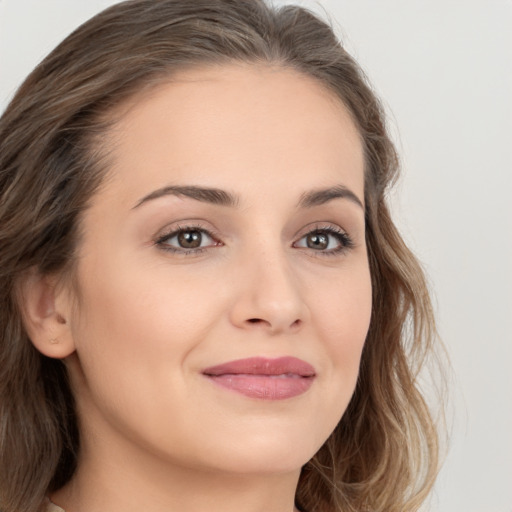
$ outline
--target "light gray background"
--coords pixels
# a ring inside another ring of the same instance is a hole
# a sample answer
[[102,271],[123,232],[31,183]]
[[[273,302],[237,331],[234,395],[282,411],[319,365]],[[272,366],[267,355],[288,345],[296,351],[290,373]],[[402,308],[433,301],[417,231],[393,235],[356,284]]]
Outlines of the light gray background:
[[[434,290],[440,330],[451,355],[454,375],[451,382],[454,411],[450,450],[430,507],[435,512],[512,512],[512,271],[512,99],[512,0],[309,0],[296,2],[322,12],[327,11],[349,50],[364,67],[390,112],[393,131],[403,158],[404,175],[394,202],[398,224],[425,266]],[[0,113],[18,85],[35,64],[75,27],[103,8],[116,2],[105,0],[0,0]]]

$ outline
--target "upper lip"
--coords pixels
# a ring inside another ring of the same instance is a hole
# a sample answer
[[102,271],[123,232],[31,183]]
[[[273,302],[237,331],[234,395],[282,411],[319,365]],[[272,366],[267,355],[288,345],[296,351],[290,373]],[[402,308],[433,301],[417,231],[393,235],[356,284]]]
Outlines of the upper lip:
[[277,358],[254,357],[230,361],[204,369],[202,373],[209,376],[217,376],[230,374],[235,375],[240,374],[270,376],[281,375],[287,375],[305,377],[313,377],[316,373],[314,367],[310,364],[302,360],[295,357],[286,356]]

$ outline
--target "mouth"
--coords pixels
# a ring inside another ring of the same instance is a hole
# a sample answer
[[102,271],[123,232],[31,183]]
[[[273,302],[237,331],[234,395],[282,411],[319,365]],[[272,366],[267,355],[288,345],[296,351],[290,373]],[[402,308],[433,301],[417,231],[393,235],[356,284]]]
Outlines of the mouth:
[[291,398],[305,393],[311,386],[316,376],[315,368],[308,363],[295,357],[283,357],[272,359],[255,357],[232,361],[204,369],[201,373],[214,383],[224,388],[252,398],[263,400],[281,400]]

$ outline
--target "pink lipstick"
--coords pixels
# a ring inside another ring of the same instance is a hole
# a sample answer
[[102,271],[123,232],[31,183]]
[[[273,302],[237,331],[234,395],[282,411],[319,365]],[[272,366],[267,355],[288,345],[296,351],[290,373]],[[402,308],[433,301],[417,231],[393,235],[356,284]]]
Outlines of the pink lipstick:
[[280,400],[290,398],[304,393],[310,388],[316,375],[315,370],[312,365],[294,357],[283,357],[272,359],[257,357],[232,361],[204,369],[202,373],[213,382],[221,386],[249,397],[266,400]]

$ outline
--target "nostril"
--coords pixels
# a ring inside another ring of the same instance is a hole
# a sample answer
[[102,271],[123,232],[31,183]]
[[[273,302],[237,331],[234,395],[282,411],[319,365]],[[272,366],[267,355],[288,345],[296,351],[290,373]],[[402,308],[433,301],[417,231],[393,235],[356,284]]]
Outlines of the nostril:
[[[253,324],[256,325],[260,324],[264,324],[268,325],[271,329],[272,331],[279,330],[279,328],[275,328],[278,326],[272,324],[272,323],[260,318],[250,318],[245,321],[249,324]],[[302,324],[302,320],[301,319],[297,319],[289,325],[289,329],[290,328],[293,330],[299,329]]]
[[291,326],[292,328],[296,328],[300,326],[302,322],[300,319],[298,319],[292,323]]

